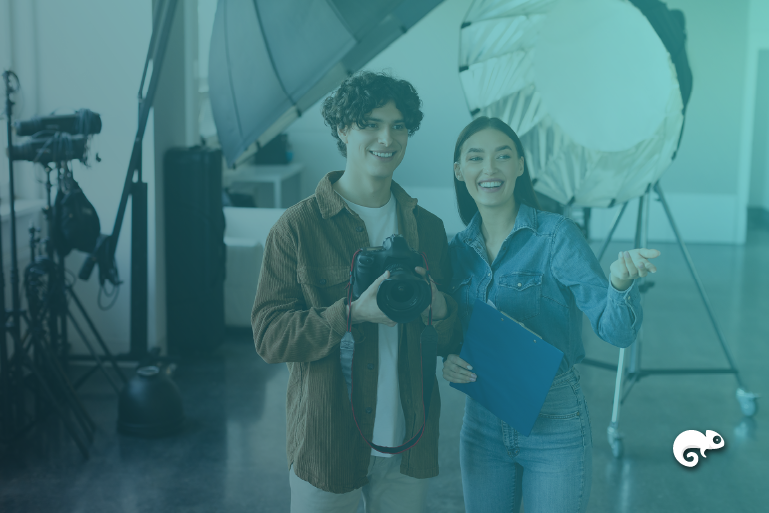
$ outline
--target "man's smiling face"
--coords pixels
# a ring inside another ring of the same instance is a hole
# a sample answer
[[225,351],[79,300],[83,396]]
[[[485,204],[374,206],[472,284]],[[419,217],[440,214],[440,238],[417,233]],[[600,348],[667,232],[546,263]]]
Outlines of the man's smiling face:
[[347,169],[373,177],[384,178],[390,178],[403,159],[408,141],[408,131],[402,114],[393,101],[391,101],[382,106],[374,109],[364,118],[364,124],[360,127],[354,124],[346,129],[337,131],[340,137],[347,147]]

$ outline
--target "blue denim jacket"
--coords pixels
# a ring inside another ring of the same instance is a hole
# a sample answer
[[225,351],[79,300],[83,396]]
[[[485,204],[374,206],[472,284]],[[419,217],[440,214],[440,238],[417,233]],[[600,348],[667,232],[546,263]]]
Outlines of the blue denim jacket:
[[537,210],[521,204],[512,232],[504,241],[493,263],[489,263],[481,228],[481,215],[477,213],[466,228],[455,236],[449,246],[453,275],[450,292],[459,305],[459,316],[465,333],[476,300],[491,301],[500,310],[522,323],[549,343],[565,353],[558,373],[567,371],[585,356],[581,335],[583,312],[587,315],[594,331],[601,339],[618,347],[626,347],[633,343],[642,323],[642,311],[638,289],[635,282],[625,291],[617,291],[607,279],[587,241],[574,223],[561,215]]

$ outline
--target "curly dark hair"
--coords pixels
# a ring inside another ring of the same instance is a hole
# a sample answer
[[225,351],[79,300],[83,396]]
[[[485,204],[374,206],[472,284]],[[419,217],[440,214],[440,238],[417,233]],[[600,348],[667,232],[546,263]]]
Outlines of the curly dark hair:
[[355,74],[344,81],[337,90],[323,101],[322,112],[326,125],[330,127],[332,136],[337,140],[337,145],[341,154],[347,158],[346,145],[340,138],[336,130],[350,128],[354,122],[361,129],[365,118],[372,110],[383,106],[392,100],[404,117],[404,122],[410,138],[419,128],[424,115],[420,108],[422,103],[414,87],[408,81],[397,79],[385,72],[362,71]]

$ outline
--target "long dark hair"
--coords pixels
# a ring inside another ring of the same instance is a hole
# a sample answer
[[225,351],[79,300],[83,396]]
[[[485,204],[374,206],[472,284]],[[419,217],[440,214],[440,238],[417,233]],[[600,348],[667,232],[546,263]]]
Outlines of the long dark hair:
[[[519,159],[524,156],[524,170],[522,175],[517,178],[514,189],[514,198],[517,204],[525,204],[536,209],[541,209],[536,195],[534,191],[520,139],[510,126],[498,118],[491,118],[483,116],[474,120],[465,127],[459,135],[455,146],[454,157],[454,162],[458,164],[463,144],[473,135],[485,129],[494,129],[508,136],[514,142]],[[454,175],[454,184],[459,215],[466,226],[478,211],[478,207],[468,191],[465,182],[458,180]]]

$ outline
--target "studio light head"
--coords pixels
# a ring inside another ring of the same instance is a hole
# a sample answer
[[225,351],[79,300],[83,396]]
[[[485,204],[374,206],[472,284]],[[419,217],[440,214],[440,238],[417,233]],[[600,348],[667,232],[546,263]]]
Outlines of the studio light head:
[[32,138],[23,143],[10,146],[10,157],[15,161],[28,161],[43,164],[76,160],[85,162],[87,154],[87,145],[88,137],[84,135],[72,135],[58,132],[48,136]]
[[83,135],[87,136],[100,133],[102,126],[100,115],[87,109],[81,109],[72,114],[46,116],[33,118],[29,120],[14,122],[13,126],[15,131],[18,136],[32,136],[44,131],[51,132],[63,132],[75,135]]

